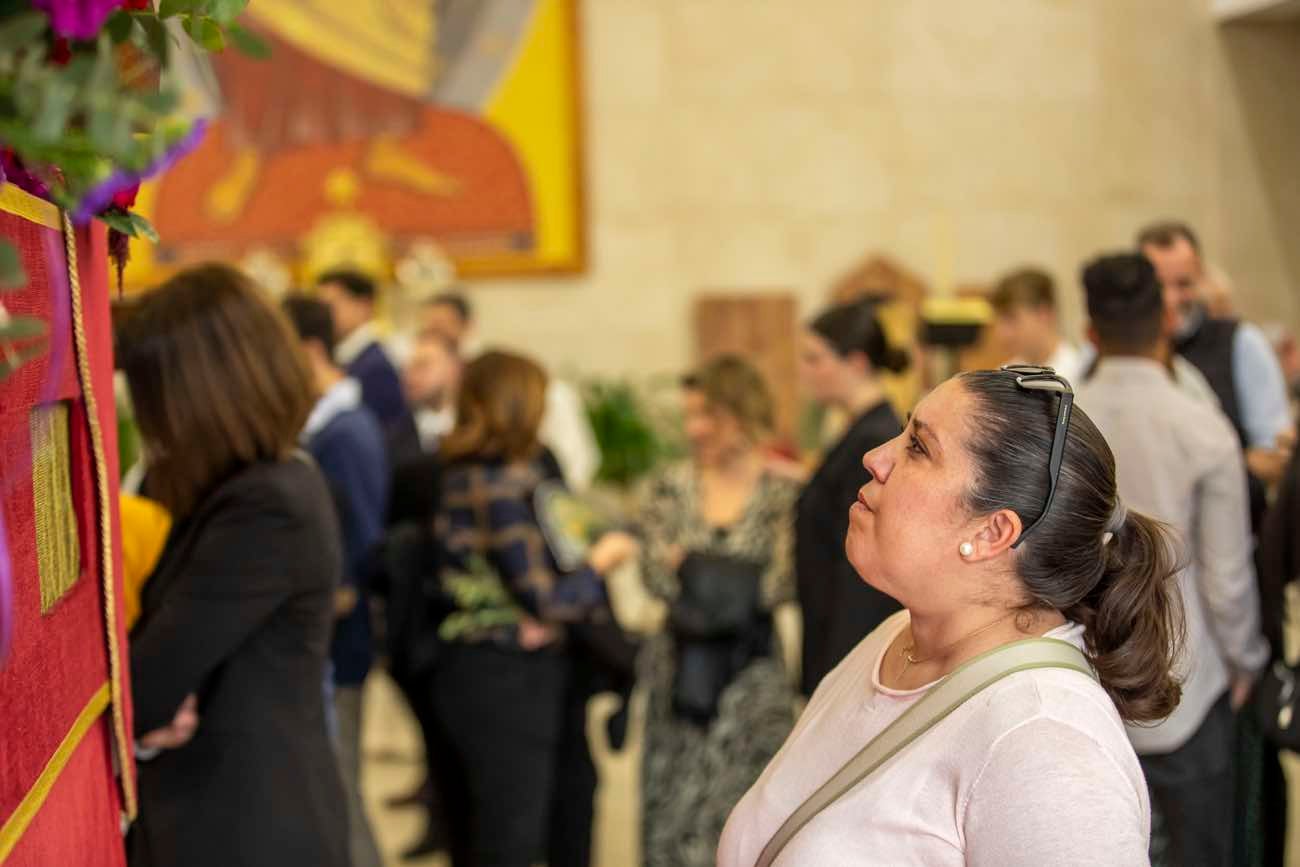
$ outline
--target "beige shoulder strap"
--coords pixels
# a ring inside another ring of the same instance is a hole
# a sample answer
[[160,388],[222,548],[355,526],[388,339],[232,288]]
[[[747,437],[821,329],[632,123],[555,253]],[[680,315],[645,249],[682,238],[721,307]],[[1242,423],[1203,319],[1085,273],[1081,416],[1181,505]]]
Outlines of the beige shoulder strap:
[[937,684],[869,743],[805,801],[785,822],[764,848],[754,867],[770,867],[790,840],[820,812],[924,734],[967,700],[1008,675],[1032,669],[1055,668],[1075,670],[1095,679],[1095,675],[1083,653],[1074,645],[1058,639],[1037,638],[1020,641],[996,648],[965,663]]

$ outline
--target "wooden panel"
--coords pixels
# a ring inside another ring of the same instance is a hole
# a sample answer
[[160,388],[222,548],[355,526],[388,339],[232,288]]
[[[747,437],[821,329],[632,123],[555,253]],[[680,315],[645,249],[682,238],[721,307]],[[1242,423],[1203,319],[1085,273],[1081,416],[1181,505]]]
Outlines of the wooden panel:
[[694,309],[695,357],[698,364],[723,354],[737,354],[754,364],[766,379],[776,405],[777,433],[784,440],[793,442],[800,410],[797,364],[798,308],[793,293],[775,293],[711,292],[698,295]]

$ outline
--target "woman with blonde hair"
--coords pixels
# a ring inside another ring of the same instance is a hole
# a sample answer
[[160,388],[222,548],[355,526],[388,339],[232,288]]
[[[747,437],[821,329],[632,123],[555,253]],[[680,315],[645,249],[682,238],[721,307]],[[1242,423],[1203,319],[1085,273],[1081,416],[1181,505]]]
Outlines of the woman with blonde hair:
[[779,747],[793,723],[793,686],[782,660],[772,621],[773,608],[793,599],[792,523],[797,484],[770,471],[763,451],[773,427],[773,404],[765,383],[753,367],[738,357],[725,355],[682,380],[690,460],[671,467],[650,482],[641,515],[646,539],[641,572],[649,590],[670,606],[666,632],[651,642],[643,655],[641,679],[650,684],[643,764],[643,859],[647,867],[696,867],[710,864],[728,811]]

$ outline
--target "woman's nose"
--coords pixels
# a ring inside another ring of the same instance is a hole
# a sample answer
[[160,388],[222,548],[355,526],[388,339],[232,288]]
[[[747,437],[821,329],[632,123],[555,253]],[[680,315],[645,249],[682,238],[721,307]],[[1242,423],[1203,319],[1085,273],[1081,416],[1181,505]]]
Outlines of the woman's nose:
[[863,458],[863,466],[872,475],[872,480],[882,483],[886,482],[892,469],[893,462],[890,449],[892,441],[866,453]]

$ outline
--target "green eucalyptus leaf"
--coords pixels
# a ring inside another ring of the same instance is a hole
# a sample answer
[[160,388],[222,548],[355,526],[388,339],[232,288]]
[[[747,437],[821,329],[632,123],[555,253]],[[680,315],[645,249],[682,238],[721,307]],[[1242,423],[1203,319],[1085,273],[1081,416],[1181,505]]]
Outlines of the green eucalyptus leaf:
[[115,114],[106,107],[91,111],[87,120],[86,128],[95,147],[101,152],[112,152],[116,150],[114,141],[115,137]]
[[171,37],[163,23],[156,17],[148,15],[136,16],[145,34],[148,49],[165,69],[169,60],[171,44]]
[[92,78],[96,63],[95,57],[85,54],[76,54],[63,70],[60,77],[67,83],[78,89],[88,86]]
[[45,33],[48,21],[44,13],[37,12],[29,12],[7,18],[0,25],[0,52],[8,52],[29,47]]
[[111,228],[122,234],[137,238],[135,225],[131,214],[119,211],[106,211],[97,215],[98,219]]
[[155,244],[160,240],[157,232],[149,220],[137,213],[131,212],[129,216],[132,225],[135,231],[132,237],[141,238]]
[[200,5],[200,0],[162,0],[159,6],[158,15],[161,18],[170,18],[182,14],[186,14],[194,12]]
[[220,24],[225,25],[231,24],[244,11],[248,4],[248,0],[207,0],[207,13]]
[[16,247],[6,240],[0,238],[0,291],[11,291],[25,287],[27,280],[27,276],[23,267],[20,255]]
[[203,17],[204,18],[191,17],[187,28],[194,41],[209,52],[221,52],[225,46],[225,39],[224,34],[219,24],[211,18]]
[[120,44],[130,39],[135,28],[135,20],[129,13],[120,10],[113,13],[107,20],[105,28],[115,44]]
[[245,55],[257,59],[265,60],[271,57],[272,51],[269,43],[256,34],[236,23],[228,25],[226,32],[231,41],[238,50]]
[[32,128],[33,136],[41,141],[52,142],[62,137],[72,112],[75,91],[58,79],[50,79],[43,89],[40,109]]
[[143,108],[156,115],[167,115],[176,109],[180,102],[180,92],[171,88],[165,88],[161,90],[142,93],[135,98]]

